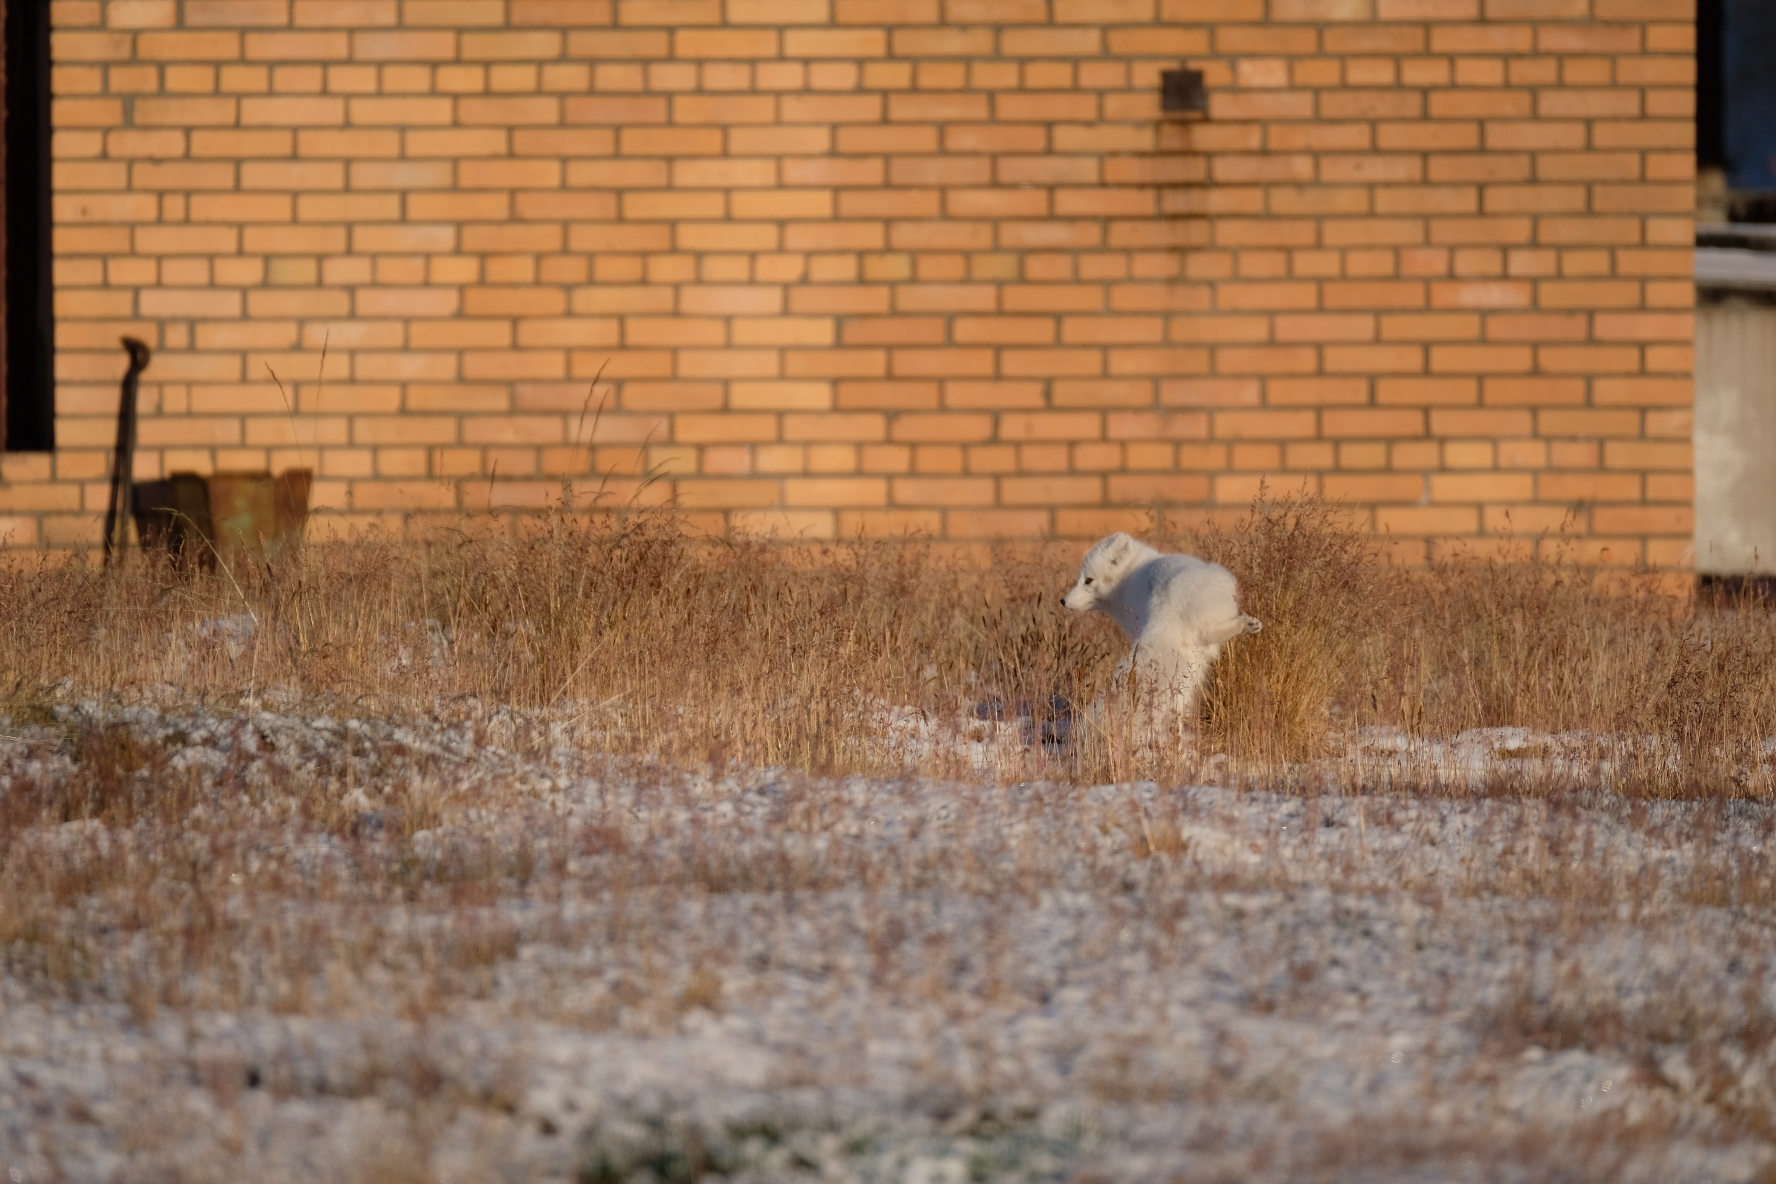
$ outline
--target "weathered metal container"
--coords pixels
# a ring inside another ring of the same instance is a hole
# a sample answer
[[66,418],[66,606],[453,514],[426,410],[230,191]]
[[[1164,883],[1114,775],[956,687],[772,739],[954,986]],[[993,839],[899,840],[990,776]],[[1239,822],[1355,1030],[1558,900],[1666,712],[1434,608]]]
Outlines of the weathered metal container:
[[138,534],[144,546],[165,546],[183,561],[207,567],[219,562],[231,568],[248,554],[274,551],[302,538],[312,483],[312,471],[293,468],[275,476],[266,471],[219,472],[206,477],[186,472],[174,473],[165,481],[145,482],[135,488],[134,511]]
[[132,511],[139,540],[144,548],[165,548],[180,565],[214,566],[214,558],[209,541],[213,535],[208,485],[197,473],[177,472],[162,480],[134,484],[132,491]]
[[212,536],[219,561],[231,567],[246,553],[275,550],[299,539],[305,522],[312,474],[309,470],[290,470],[275,477],[266,471],[220,472],[208,477]]

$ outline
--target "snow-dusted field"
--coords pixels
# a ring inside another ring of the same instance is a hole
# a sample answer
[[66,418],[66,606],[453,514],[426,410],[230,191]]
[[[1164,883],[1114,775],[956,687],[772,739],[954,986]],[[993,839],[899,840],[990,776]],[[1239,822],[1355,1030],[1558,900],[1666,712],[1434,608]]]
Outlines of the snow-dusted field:
[[1561,766],[1595,773],[1591,792],[1543,799],[1499,792],[1526,762],[1581,761],[1558,736],[1474,734],[1419,756],[1489,794],[1412,794],[1409,744],[1385,733],[1357,738],[1353,752],[1391,792],[1282,796],[1221,789],[833,780],[760,769],[691,776],[588,759],[566,732],[498,713],[418,723],[90,708],[49,721],[0,723],[0,795],[86,820],[8,825],[0,905],[0,1169],[12,1181],[675,1181],[702,1178],[914,1181],[1761,1180],[1776,1170],[1776,815],[1763,802],[1651,803],[1613,796],[1608,764]]

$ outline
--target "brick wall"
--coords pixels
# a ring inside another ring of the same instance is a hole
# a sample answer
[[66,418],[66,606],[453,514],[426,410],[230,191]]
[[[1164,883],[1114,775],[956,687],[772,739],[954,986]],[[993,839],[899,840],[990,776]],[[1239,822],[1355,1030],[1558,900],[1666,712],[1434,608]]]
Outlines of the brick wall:
[[[315,464],[333,527],[546,503],[571,475],[606,474],[621,497],[649,470],[709,527],[837,533],[915,529],[956,537],[1100,534],[1152,508],[1189,517],[1244,504],[1264,480],[1351,501],[1410,558],[1435,541],[1573,524],[1613,559],[1687,563],[1691,493],[1692,5],[1673,0],[55,0],[59,452],[0,461],[0,527],[18,545],[63,545],[95,539],[122,358],[120,332],[152,342],[138,472]],[[1208,116],[1163,117],[1158,73],[1186,62],[1208,74]]]

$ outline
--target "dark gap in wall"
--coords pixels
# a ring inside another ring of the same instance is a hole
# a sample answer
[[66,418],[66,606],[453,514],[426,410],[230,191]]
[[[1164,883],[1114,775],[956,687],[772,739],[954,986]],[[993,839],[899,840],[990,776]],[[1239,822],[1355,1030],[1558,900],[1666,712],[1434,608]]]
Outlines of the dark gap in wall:
[[4,264],[4,308],[0,312],[0,395],[0,446],[9,451],[46,451],[54,448],[53,304],[50,121],[50,46],[49,5],[43,0],[0,0],[0,37],[4,37],[4,115],[0,132],[0,189],[4,202],[0,256]]
[[1776,68],[1776,4],[1768,0],[1697,0],[1697,112],[1698,220],[1703,223],[1776,223]]
[[1723,10],[1725,0],[1698,0],[1696,40],[1697,50],[1697,101],[1696,110],[1697,128],[1696,145],[1698,170],[1724,170],[1726,164],[1724,139]]

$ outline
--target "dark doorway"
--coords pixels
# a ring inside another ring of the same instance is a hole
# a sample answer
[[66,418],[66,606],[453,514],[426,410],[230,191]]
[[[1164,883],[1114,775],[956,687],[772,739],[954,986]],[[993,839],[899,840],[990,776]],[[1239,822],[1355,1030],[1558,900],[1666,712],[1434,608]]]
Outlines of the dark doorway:
[[0,123],[0,225],[0,262],[4,267],[0,301],[0,448],[9,451],[45,451],[54,448],[53,318],[49,3],[44,0],[0,0],[0,68],[5,69],[0,95],[5,107]]
[[1697,12],[1697,154],[1704,209],[1701,220],[1752,223],[1776,222],[1776,68],[1776,4],[1766,0],[1699,0]]

